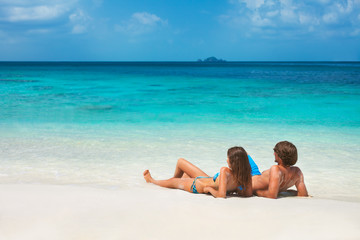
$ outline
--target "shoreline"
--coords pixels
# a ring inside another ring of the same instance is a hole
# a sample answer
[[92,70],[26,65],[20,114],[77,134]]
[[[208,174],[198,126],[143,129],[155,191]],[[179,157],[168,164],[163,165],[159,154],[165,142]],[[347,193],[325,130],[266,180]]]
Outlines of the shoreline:
[[[183,157],[201,168],[210,175],[216,173],[225,163],[226,149],[231,146],[241,145],[245,148],[255,161],[261,172],[271,167],[274,163],[272,149],[275,143],[281,140],[288,139],[296,143],[299,154],[299,160],[296,165],[301,169],[305,177],[305,182],[310,194],[320,198],[341,200],[352,202],[360,202],[360,179],[356,170],[360,167],[357,157],[360,153],[356,146],[356,141],[344,140],[339,148],[333,139],[331,144],[319,141],[315,143],[316,138],[306,142],[307,134],[300,138],[296,132],[288,132],[290,138],[282,138],[276,137],[260,140],[260,134],[249,131],[241,135],[241,128],[234,132],[240,137],[228,139],[224,136],[230,132],[225,129],[223,135],[219,135],[213,131],[209,134],[202,135],[198,133],[189,136],[189,129],[185,131],[151,131],[139,130],[131,134],[127,132],[123,133],[115,131],[109,137],[107,133],[97,134],[98,130],[92,129],[96,132],[79,129],[71,134],[66,132],[63,137],[54,136],[47,132],[43,134],[37,130],[30,130],[27,125],[28,135],[15,132],[8,136],[0,139],[2,165],[0,169],[0,180],[1,184],[24,183],[28,184],[37,183],[44,184],[106,186],[112,187],[131,188],[142,185],[144,181],[142,173],[145,168],[149,168],[156,179],[165,179],[170,178],[178,158]],[[340,160],[333,156],[341,156]],[[355,150],[348,151],[349,147]]]
[[1,184],[0,214],[1,218],[0,233],[1,239],[141,239],[182,239],[188,236],[213,239],[223,238],[236,239],[240,236],[251,237],[256,236],[263,239],[305,239],[358,239],[360,232],[358,228],[360,221],[360,203],[334,200],[311,198],[285,197],[275,200],[256,197],[246,198],[231,197],[226,199],[216,199],[209,195],[197,194],[192,194],[179,190],[165,189],[150,185],[136,186],[132,189],[105,189],[82,186],[49,185],[41,184]]

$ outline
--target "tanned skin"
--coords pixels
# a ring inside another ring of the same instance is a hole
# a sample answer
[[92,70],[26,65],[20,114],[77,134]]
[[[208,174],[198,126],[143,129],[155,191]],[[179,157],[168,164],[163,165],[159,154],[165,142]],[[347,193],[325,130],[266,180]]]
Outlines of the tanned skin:
[[263,197],[277,199],[279,192],[282,192],[295,185],[297,191],[295,191],[296,195],[299,196],[307,197],[308,193],[304,182],[304,178],[300,168],[292,166],[285,166],[281,158],[274,151],[275,161],[279,164],[273,166],[269,169],[265,171],[260,175],[252,176],[253,190],[254,194],[260,197]]
[[155,184],[162,187],[180,189],[190,192],[192,192],[191,186],[195,178],[201,176],[210,177],[208,178],[201,178],[197,179],[196,184],[196,188],[199,193],[209,193],[216,198],[226,198],[227,193],[232,192],[236,192],[239,196],[248,197],[253,196],[252,185],[250,182],[248,186],[245,186],[246,191],[239,191],[238,186],[233,176],[232,171],[230,167],[229,159],[227,159],[228,167],[221,167],[219,178],[218,176],[215,183],[212,178],[198,167],[186,160],[182,158],[178,159],[175,171],[173,178],[165,180],[157,180],[151,177],[149,170],[145,170],[143,174],[146,182]]

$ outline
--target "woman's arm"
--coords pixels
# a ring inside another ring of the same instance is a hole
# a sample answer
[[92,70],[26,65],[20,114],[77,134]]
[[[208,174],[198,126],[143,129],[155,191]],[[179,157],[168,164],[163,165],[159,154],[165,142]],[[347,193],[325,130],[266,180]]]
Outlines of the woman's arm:
[[243,197],[249,197],[253,196],[252,181],[250,181],[250,183],[245,186],[245,190],[243,191],[238,191],[238,194]]
[[220,171],[219,180],[219,186],[218,190],[217,190],[212,187],[205,187],[204,190],[205,193],[210,193],[216,198],[226,198],[227,186],[228,177],[230,173],[230,169],[226,167],[222,167]]
[[216,198],[218,197],[218,191],[213,188],[214,187],[206,186],[208,187],[204,187],[204,193],[209,193]]

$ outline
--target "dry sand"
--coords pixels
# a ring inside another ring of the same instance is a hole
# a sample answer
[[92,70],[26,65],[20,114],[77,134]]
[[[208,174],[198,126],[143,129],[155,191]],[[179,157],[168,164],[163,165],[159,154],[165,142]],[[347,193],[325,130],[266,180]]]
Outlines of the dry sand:
[[18,184],[14,185],[0,185],[0,240],[25,240],[29,239],[40,240],[74,239],[78,240],[107,239],[213,239],[245,239],[249,238],[264,239],[360,239],[360,202],[346,202],[313,198],[286,197],[275,200],[255,197],[245,198],[232,197],[225,199],[216,199],[210,196],[201,194],[192,194],[179,190],[164,189],[150,184],[146,184],[130,189],[104,189],[76,186],[38,185]]

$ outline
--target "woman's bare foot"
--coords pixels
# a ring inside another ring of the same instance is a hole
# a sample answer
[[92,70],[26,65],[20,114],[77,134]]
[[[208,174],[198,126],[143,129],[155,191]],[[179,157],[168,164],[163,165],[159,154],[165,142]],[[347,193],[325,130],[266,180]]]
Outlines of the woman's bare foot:
[[150,173],[149,170],[145,170],[143,174],[144,175],[144,179],[145,179],[147,183],[151,183],[153,180],[153,178],[152,178]]

